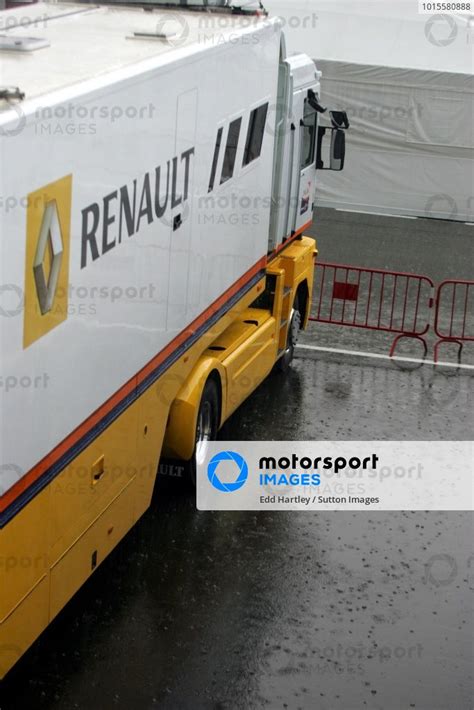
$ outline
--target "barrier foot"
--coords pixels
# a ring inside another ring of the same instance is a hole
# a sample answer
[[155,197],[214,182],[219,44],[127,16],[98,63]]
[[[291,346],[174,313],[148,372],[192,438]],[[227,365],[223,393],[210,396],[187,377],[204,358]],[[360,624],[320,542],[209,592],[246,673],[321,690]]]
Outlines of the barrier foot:
[[407,338],[416,339],[423,343],[424,351],[424,355],[423,359],[425,359],[427,355],[428,351],[428,347],[425,338],[419,335],[413,334],[405,334],[403,333],[396,336],[393,342],[389,353],[389,357],[393,357],[397,346],[399,341],[403,338]]
[[455,338],[441,338],[435,343],[434,348],[434,360],[435,366],[438,362],[439,346],[444,343],[456,343],[458,346],[458,352],[457,356],[458,364],[461,364],[461,355],[463,347],[463,343],[459,340]]

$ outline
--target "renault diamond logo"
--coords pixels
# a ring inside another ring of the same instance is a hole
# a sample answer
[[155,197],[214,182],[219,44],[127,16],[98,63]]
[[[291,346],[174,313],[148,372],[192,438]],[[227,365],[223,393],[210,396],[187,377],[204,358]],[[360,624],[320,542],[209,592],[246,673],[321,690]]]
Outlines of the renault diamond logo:
[[24,309],[24,336],[23,343],[25,348],[54,329],[67,319],[68,313],[69,262],[70,246],[72,185],[72,175],[67,175],[57,181],[44,186],[28,195],[26,234]]
[[33,268],[36,287],[41,313],[45,314],[51,310],[57,288],[63,253],[63,242],[57,210],[56,201],[52,201],[46,205],[43,217]]

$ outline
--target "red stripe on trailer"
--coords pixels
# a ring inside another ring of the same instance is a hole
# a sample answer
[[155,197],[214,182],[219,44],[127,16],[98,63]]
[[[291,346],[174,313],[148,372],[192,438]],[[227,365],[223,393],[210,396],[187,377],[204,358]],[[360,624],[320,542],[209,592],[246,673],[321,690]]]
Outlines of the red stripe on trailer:
[[230,300],[267,265],[267,257],[262,257],[220,297],[145,366],[94,412],[80,425],[22,477],[19,481],[0,497],[0,512],[5,511],[18,497],[24,493],[83,437],[95,427],[121,402],[135,391],[137,387],[159,364],[163,362],[176,350],[188,340],[193,333],[204,326],[206,322]]

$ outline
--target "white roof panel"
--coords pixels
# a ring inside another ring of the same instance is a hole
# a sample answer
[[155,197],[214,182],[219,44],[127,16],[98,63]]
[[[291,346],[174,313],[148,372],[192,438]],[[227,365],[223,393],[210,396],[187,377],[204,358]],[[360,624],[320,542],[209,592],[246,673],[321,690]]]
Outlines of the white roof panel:
[[[0,12],[0,33],[16,37],[34,37],[48,40],[49,46],[32,52],[0,51],[0,86],[18,86],[29,99],[128,67],[143,61],[162,58],[164,64],[235,38],[236,32],[243,35],[269,23],[261,18],[217,13],[207,13],[160,8],[146,11],[137,7],[121,7],[60,3],[39,3],[32,6]],[[25,26],[25,17],[29,17],[29,24]]]

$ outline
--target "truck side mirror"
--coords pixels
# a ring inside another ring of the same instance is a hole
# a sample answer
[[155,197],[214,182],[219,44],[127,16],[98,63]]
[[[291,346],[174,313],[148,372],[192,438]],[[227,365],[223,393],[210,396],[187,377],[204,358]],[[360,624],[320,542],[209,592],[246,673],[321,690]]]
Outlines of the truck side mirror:
[[[327,127],[319,126],[318,131],[316,170],[329,170],[340,171],[344,168],[345,148],[345,132],[341,129],[333,127]],[[322,157],[324,148],[326,151],[326,162],[330,162],[327,168]],[[328,149],[328,139],[324,137],[330,134],[330,143]]]
[[332,128],[331,133],[330,160],[330,170],[339,171],[343,170],[345,154],[345,134],[344,130]]
[[348,129],[350,126],[346,111],[339,111],[333,110],[329,112],[331,120],[332,126],[339,129]]
[[[345,155],[345,131],[350,126],[346,111],[339,111],[333,110],[329,112],[331,122],[331,126],[319,126],[318,131],[317,150],[316,169],[340,171],[343,170]],[[330,162],[327,168],[323,159],[323,150],[325,151],[326,159],[326,163]],[[327,140],[330,132],[330,142]]]

